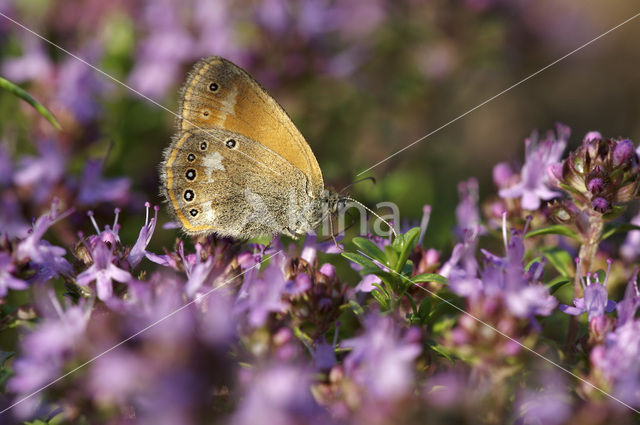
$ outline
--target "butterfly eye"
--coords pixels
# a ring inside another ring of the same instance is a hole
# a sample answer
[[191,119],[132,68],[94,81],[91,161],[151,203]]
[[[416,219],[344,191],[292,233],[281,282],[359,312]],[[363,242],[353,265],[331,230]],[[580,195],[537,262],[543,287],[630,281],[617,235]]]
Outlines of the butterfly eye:
[[188,169],[185,174],[185,176],[188,180],[193,181],[196,177],[196,171],[193,169]]
[[226,141],[226,146],[230,149],[234,149],[236,146],[236,141],[234,139],[230,139]]
[[217,83],[213,82],[211,84],[210,82],[209,89],[212,93],[213,92],[217,91],[219,87]]
[[193,200],[195,196],[193,191],[189,189],[184,192],[184,199],[189,202]]
[[187,157],[187,161],[191,162],[195,161],[196,157],[193,153],[189,153]]
[[208,117],[210,114],[209,110],[204,110],[202,113],[202,114],[204,117]]
[[196,217],[198,214],[198,210],[194,208],[189,211],[189,213],[192,217]]
[[200,149],[204,151],[205,150],[207,149],[207,144],[206,142],[202,142],[200,146]]

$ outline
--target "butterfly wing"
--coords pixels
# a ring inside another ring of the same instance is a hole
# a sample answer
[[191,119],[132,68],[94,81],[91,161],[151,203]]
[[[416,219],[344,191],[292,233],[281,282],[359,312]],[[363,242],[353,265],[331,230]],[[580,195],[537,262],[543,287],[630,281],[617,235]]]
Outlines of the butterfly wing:
[[200,129],[220,128],[241,134],[252,140],[256,141],[275,152],[302,172],[311,181],[309,195],[317,198],[322,194],[324,187],[321,171],[316,159],[307,142],[280,105],[246,72],[226,59],[214,56],[199,61],[189,75],[181,93],[178,125],[181,131]]
[[244,238],[281,233],[305,233],[313,229],[320,214],[321,202],[308,196],[308,180],[301,171],[279,155],[263,145],[240,134],[227,130],[215,128],[207,130],[189,130],[176,137],[171,145],[165,152],[165,159],[161,167],[162,186],[166,199],[171,203],[176,216],[188,234],[204,234],[216,232],[221,236]]

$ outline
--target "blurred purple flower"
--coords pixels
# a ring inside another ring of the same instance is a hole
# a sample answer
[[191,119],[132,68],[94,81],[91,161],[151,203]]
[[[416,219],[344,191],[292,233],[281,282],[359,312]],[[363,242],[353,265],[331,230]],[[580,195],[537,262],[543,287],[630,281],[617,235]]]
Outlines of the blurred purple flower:
[[[87,324],[91,313],[92,303],[82,299],[78,305],[68,306],[63,310],[54,294],[50,291],[50,297],[58,317],[45,318],[33,332],[27,334],[21,344],[21,353],[13,363],[14,374],[8,381],[7,388],[17,395],[17,399],[38,389],[60,375],[64,361],[70,357],[78,342],[83,339]],[[31,414],[37,400],[35,396],[31,402],[16,406],[20,416],[26,417]]]
[[623,300],[619,301],[616,307],[618,315],[618,326],[621,326],[635,318],[635,315],[640,304],[640,292],[638,288],[638,269],[636,269],[631,280],[628,282]]
[[[155,99],[160,99],[173,84],[177,83],[182,76],[181,66],[185,62],[190,61],[200,56],[196,49],[193,38],[186,29],[186,25],[181,22],[182,15],[175,1],[167,0],[162,0],[151,2],[145,2],[142,9],[141,24],[150,31],[143,39],[138,49],[137,60],[129,78],[129,84],[145,95]],[[212,37],[209,41],[216,39]],[[211,4],[212,8],[217,7]]]
[[244,274],[244,282],[239,292],[235,310],[237,314],[247,313],[249,325],[253,327],[259,327],[265,324],[269,314],[273,312],[284,312],[287,306],[282,297],[287,286],[287,282],[282,269],[283,265],[284,255],[276,255],[271,261],[264,271],[258,276],[255,268]]
[[460,200],[456,208],[457,230],[459,237],[463,235],[464,231],[469,231],[481,234],[485,233],[484,227],[481,225],[480,214],[478,206],[478,201],[479,197],[478,192],[478,181],[474,177],[464,182],[458,183],[458,189]]
[[5,191],[0,194],[0,211],[2,212],[0,215],[0,235],[4,235],[10,239],[23,239],[27,237],[31,228],[30,224],[24,219],[16,194],[11,191]]
[[492,172],[493,181],[497,188],[501,189],[506,188],[511,184],[514,176],[514,173],[511,168],[507,163],[502,162],[495,165]]
[[536,378],[539,382],[539,389],[528,388],[521,391],[516,400],[516,406],[518,414],[517,424],[533,424],[558,425],[564,423],[568,419],[572,412],[570,391],[561,375],[555,371],[550,370],[536,374]]
[[372,398],[377,403],[386,404],[404,396],[409,392],[412,386],[414,374],[413,362],[421,351],[420,343],[414,339],[410,330],[403,335],[391,317],[371,314],[364,321],[364,333],[357,337],[345,340],[340,343],[341,348],[351,348],[351,352],[346,356],[343,363],[345,372],[345,376],[349,377],[366,390],[367,396]]
[[640,406],[640,322],[636,320],[631,320],[617,327],[615,331],[606,335],[604,344],[594,347],[591,352],[590,359],[592,364],[609,383],[612,395],[631,405]]
[[15,266],[12,261],[10,255],[4,252],[0,252],[0,298],[1,298],[7,295],[9,289],[19,290],[28,288],[28,284],[24,281],[15,277],[11,274],[15,271]]
[[0,144],[0,186],[5,186],[9,184],[13,178],[13,161],[10,154],[8,150],[8,146],[4,142]]
[[[93,69],[77,59],[72,57],[67,57],[58,68],[57,73],[58,78],[57,85],[57,98],[67,109],[71,111],[77,120],[83,123],[93,119],[97,116],[100,111],[100,107],[95,98],[105,92],[108,87],[105,80]],[[98,55],[92,50],[79,55],[92,63],[96,63]]]
[[327,424],[332,423],[314,399],[310,390],[311,382],[311,371],[295,365],[275,364],[258,370],[254,369],[246,380],[246,392],[240,404],[231,418],[231,424],[240,425],[264,423],[266,419],[269,423],[282,425],[311,424]]
[[475,299],[482,294],[483,283],[478,277],[479,266],[475,257],[477,244],[477,233],[466,231],[464,234],[464,241],[455,245],[452,251],[450,259],[444,263],[439,272],[443,276],[449,280],[449,286],[453,292],[461,296]]
[[426,387],[426,398],[429,403],[441,409],[459,406],[461,400],[461,396],[467,388],[468,384],[461,374],[457,373],[442,372],[435,375],[428,380]]
[[[620,254],[626,261],[631,262],[636,261],[640,253],[640,230],[632,230],[628,232],[625,240],[620,248]],[[640,226],[640,212],[631,219],[630,224],[637,226]]]
[[262,0],[258,7],[257,5],[256,17],[257,22],[265,26],[267,29],[276,33],[280,33],[286,31],[289,27],[291,16],[291,4],[289,0]]
[[113,292],[113,285],[112,280],[124,283],[129,282],[133,278],[130,273],[116,266],[113,262],[115,258],[113,252],[113,248],[109,248],[105,242],[98,240],[91,252],[91,256],[93,260],[93,264],[86,270],[78,275],[76,279],[76,283],[82,286],[86,286],[95,280],[97,293],[99,299],[105,301],[109,300],[112,296]]
[[557,124],[557,136],[550,131],[544,140],[539,141],[536,133],[525,140],[526,154],[525,163],[521,171],[521,181],[514,186],[500,190],[499,195],[504,198],[521,198],[522,208],[528,210],[537,210],[540,206],[542,200],[550,200],[560,194],[548,188],[548,179],[547,168],[559,162],[568,140],[570,133],[570,129],[563,125]]
[[[604,280],[601,284],[597,273],[588,274],[580,280],[584,290],[584,297],[573,299],[574,307],[569,306],[564,304],[560,305],[559,309],[566,314],[575,315],[580,315],[587,311],[589,321],[596,317],[602,317],[606,313],[613,311],[616,307],[616,303],[612,300],[608,300],[608,296],[606,286],[609,276],[612,261],[607,259],[608,269]],[[581,271],[578,263],[577,273],[580,275]]]
[[120,347],[116,350],[100,357],[91,366],[87,388],[95,401],[104,405],[118,405],[124,408],[140,393],[151,386],[153,369],[149,367],[148,361],[142,356],[137,355],[124,347]]
[[5,60],[2,66],[2,75],[16,83],[21,83],[33,80],[42,79],[50,79],[53,74],[53,65],[46,52],[42,41],[38,38],[28,35],[23,37],[22,42],[23,49],[22,56]]
[[126,177],[122,177],[111,179],[106,179],[102,178],[103,164],[103,160],[89,160],[84,169],[82,178],[80,179],[78,193],[78,202],[84,205],[91,205],[103,202],[109,202],[126,203],[129,196],[129,191],[131,184],[130,179]]
[[34,199],[38,202],[44,202],[50,198],[50,193],[54,184],[60,181],[64,174],[65,170],[65,158],[59,147],[53,140],[42,140],[38,145],[39,157],[24,157],[20,159],[20,164],[13,177],[14,183],[19,186],[28,186],[34,188]]

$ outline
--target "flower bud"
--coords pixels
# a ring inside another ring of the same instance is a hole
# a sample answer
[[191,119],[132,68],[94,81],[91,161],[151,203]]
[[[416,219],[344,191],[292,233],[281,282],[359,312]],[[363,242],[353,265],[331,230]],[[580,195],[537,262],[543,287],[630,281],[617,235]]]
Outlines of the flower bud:
[[631,159],[635,153],[633,144],[629,139],[625,139],[618,142],[614,149],[612,156],[612,162],[614,167],[617,167],[621,165],[625,165],[631,161]]

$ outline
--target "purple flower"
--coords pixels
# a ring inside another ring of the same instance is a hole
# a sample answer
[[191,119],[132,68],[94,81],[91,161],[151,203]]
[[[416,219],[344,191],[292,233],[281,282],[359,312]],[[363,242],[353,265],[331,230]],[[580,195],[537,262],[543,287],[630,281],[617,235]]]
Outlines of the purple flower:
[[23,240],[19,242],[16,252],[16,258],[19,262],[28,260],[39,269],[39,278],[45,280],[61,273],[66,274],[71,273],[71,266],[63,256],[67,253],[64,248],[51,245],[48,241],[42,240],[44,233],[56,222],[71,214],[72,210],[68,210],[62,213],[58,212],[58,202],[55,198],[52,203],[50,212],[39,217],[34,224],[31,233]]
[[507,242],[506,235],[506,213],[503,217],[503,231],[505,247],[505,257],[499,257],[485,250],[481,250],[486,261],[478,279],[478,267],[475,258],[475,243],[472,239],[464,244],[459,244],[454,248],[451,259],[440,269],[440,274],[448,278],[450,290],[459,295],[468,298],[473,302],[483,297],[488,298],[502,298],[507,308],[514,316],[522,318],[538,315],[549,315],[557,303],[554,297],[550,295],[546,287],[540,283],[543,268],[540,264],[534,263],[527,272],[523,265],[524,255],[524,246],[522,238],[519,232],[513,231],[511,239]]
[[124,283],[129,282],[133,278],[130,273],[116,266],[113,262],[115,258],[113,252],[113,248],[109,248],[105,242],[98,240],[91,252],[91,256],[93,260],[93,264],[86,270],[77,276],[76,281],[77,285],[85,286],[96,280],[96,287],[98,298],[104,301],[108,300],[112,297],[113,291],[113,285],[112,280]]
[[545,139],[539,142],[536,133],[525,140],[526,152],[525,163],[521,171],[521,181],[513,187],[501,189],[498,194],[504,198],[521,198],[522,209],[531,210],[537,210],[542,200],[549,200],[559,195],[559,193],[548,188],[548,179],[547,168],[552,165],[558,163],[566,146],[570,131],[568,127],[557,124],[557,137],[550,131]]
[[253,327],[259,327],[265,324],[269,314],[273,312],[284,312],[287,304],[281,299],[287,286],[287,281],[282,270],[284,255],[277,255],[271,259],[271,262],[258,278],[256,268],[249,270],[244,276],[244,282],[239,293],[236,308],[236,314],[247,312],[248,316],[249,325]]
[[15,271],[15,266],[12,262],[10,255],[4,252],[0,252],[0,299],[8,294],[8,289],[22,290],[27,288],[28,284],[24,281],[15,277],[11,274]]
[[514,316],[522,318],[538,315],[549,315],[558,303],[553,296],[549,294],[548,289],[540,283],[543,270],[542,264],[536,263],[531,265],[529,271],[525,271],[523,262],[524,258],[524,245],[522,237],[519,232],[513,231],[511,239],[506,245],[506,254],[505,258],[499,258],[488,252],[483,250],[487,262],[482,274],[483,287],[486,294],[493,296],[503,296],[507,307]]
[[612,162],[614,167],[618,167],[623,164],[629,163],[635,155],[634,144],[628,139],[624,139],[617,142],[612,155]]
[[195,244],[196,251],[194,263],[190,264],[183,256],[183,262],[188,278],[188,280],[185,286],[185,292],[189,298],[193,298],[201,289],[205,281],[209,280],[214,264],[214,260],[213,256],[209,256],[206,260],[203,261],[201,251],[202,248],[200,244]]
[[364,333],[360,336],[342,341],[340,345],[344,348],[351,348],[351,352],[344,359],[345,374],[367,391],[367,396],[382,404],[389,403],[396,399],[401,398],[409,391],[413,383],[414,369],[413,362],[421,351],[421,347],[410,332],[402,336],[394,321],[390,317],[371,314],[366,319],[364,323]]
[[87,162],[80,183],[78,191],[78,200],[81,204],[90,205],[102,202],[115,202],[126,203],[129,196],[129,191],[131,183],[128,177],[123,177],[112,179],[104,179],[101,177],[103,169],[103,160],[93,160]]
[[[316,263],[318,251],[325,253],[334,254],[340,253],[344,248],[343,244],[336,246],[335,242],[330,239],[323,242],[318,242],[316,234],[310,234],[306,236],[304,245],[300,256],[312,266]],[[338,235],[337,240],[341,240],[344,235]]]
[[135,268],[139,264],[143,257],[149,254],[146,250],[146,248],[150,241],[156,227],[159,208],[158,206],[154,206],[154,211],[155,213],[153,218],[149,219],[149,210],[150,206],[149,201],[145,203],[146,212],[145,223],[141,229],[138,237],[127,258],[128,261],[132,268]]
[[[596,317],[604,316],[605,312],[609,313],[615,309],[616,305],[614,301],[608,299],[608,295],[606,290],[606,286],[609,276],[611,265],[611,259],[607,260],[608,268],[604,281],[600,284],[597,272],[591,275],[587,274],[581,281],[584,291],[584,297],[580,298],[574,299],[574,307],[563,304],[558,308],[566,314],[575,315],[580,315],[587,311],[589,321]],[[581,273],[579,263],[577,273]]]

